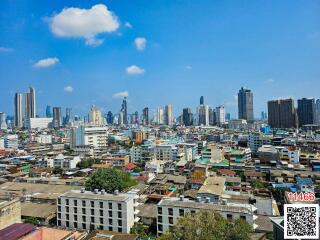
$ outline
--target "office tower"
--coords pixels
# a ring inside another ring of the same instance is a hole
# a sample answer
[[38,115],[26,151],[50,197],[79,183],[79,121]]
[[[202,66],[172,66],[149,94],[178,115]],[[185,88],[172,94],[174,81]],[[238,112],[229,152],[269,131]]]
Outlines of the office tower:
[[156,120],[157,124],[163,124],[164,122],[164,115],[163,117],[164,113],[163,108],[159,108],[157,109],[157,113]]
[[291,128],[296,127],[296,111],[294,105],[294,100],[292,99],[279,99],[281,100],[276,100],[268,101],[268,124],[273,128]]
[[122,103],[121,111],[123,114],[123,124],[127,125],[126,124],[128,123],[128,119],[126,118],[128,118],[127,113],[127,101],[125,96]]
[[122,111],[118,114],[117,120],[118,120],[117,124],[119,125],[123,125],[124,123],[124,115]]
[[165,125],[169,125],[169,126],[173,125],[173,119],[174,121],[173,112],[173,106],[170,104],[169,104],[165,106],[164,115],[164,123]]
[[51,118],[52,117],[51,106],[47,105],[46,108],[46,116],[47,118]]
[[254,120],[253,109],[253,93],[248,89],[242,87],[239,91],[238,94],[238,118],[248,120],[246,121],[251,122]]
[[16,92],[14,101],[15,115],[15,127],[18,128],[22,128],[23,126],[23,113],[22,104],[23,94],[19,93],[17,93]]
[[204,105],[204,96],[201,96],[200,99],[200,105]]
[[230,121],[231,119],[231,113],[226,113],[225,118],[226,121]]
[[64,120],[64,125],[66,125],[70,123],[72,118],[72,109],[70,108],[66,108],[66,114]]
[[143,123],[144,125],[148,125],[149,123],[149,108],[147,107],[146,106],[143,110]]
[[31,118],[36,118],[36,102],[35,89],[33,87],[29,87],[29,92],[25,93],[25,117],[26,119]]
[[261,120],[266,120],[267,118],[267,113],[263,111],[261,113]]
[[320,125],[320,99],[317,99],[315,105],[315,120],[316,118],[315,124],[316,124]]
[[101,111],[97,108],[98,107],[92,106],[89,113],[89,123],[95,125],[103,125],[104,123],[102,116],[102,115]]
[[108,124],[113,124],[113,115],[111,111],[108,111],[106,119]]
[[[134,114],[134,124],[139,124],[139,114],[137,110]],[[149,118],[148,117],[148,119],[149,119]]]
[[0,112],[0,129],[3,130],[7,129],[6,116],[6,114],[2,112]]
[[53,127],[56,128],[60,128],[61,126],[62,120],[61,107],[53,107]]
[[315,120],[315,99],[311,98],[307,99],[308,98],[301,98],[303,99],[298,99],[298,107],[297,111],[298,115],[298,120],[299,126],[301,126],[309,124],[314,124]]
[[198,125],[203,125],[208,126],[209,124],[209,109],[208,105],[200,105],[200,107],[199,105],[197,109],[198,117]]
[[225,123],[225,110],[224,106],[220,106],[216,107],[216,114],[217,124],[220,125]]
[[182,121],[185,126],[189,126],[193,125],[193,115],[191,109],[192,108],[184,108],[183,111],[182,117]]

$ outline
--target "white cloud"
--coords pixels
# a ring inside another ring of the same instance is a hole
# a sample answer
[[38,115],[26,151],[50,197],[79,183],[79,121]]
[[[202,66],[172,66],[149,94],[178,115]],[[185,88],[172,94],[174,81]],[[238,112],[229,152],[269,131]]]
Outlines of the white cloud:
[[132,27],[131,23],[130,22],[126,22],[125,24],[125,28],[126,27],[131,29]]
[[73,90],[74,90],[72,86],[65,86],[64,89],[65,92],[73,92]]
[[134,43],[136,47],[136,49],[141,51],[145,49],[147,41],[146,38],[142,37],[137,37],[134,41]]
[[127,74],[131,75],[135,75],[142,74],[146,71],[144,69],[139,67],[135,65],[132,65],[126,68],[126,70]]
[[50,58],[42,59],[36,62],[33,66],[39,68],[44,68],[52,66],[58,63],[59,61],[59,59],[55,57],[54,58]]
[[96,36],[101,33],[110,33],[116,31],[119,27],[119,23],[117,17],[113,12],[109,11],[106,5],[102,4],[98,4],[93,6],[89,9],[84,9],[72,7],[70,8],[65,8],[59,13],[52,17],[51,22],[51,29],[54,34],[59,37],[70,38],[83,38],[86,40],[86,44],[91,46],[95,46],[99,45],[103,43],[103,39],[97,39]]
[[13,48],[1,47],[0,48],[0,52],[11,52],[15,50]]
[[276,81],[274,79],[270,78],[266,80],[265,79],[265,83],[268,83],[266,84],[270,83],[274,83]]
[[192,66],[188,65],[186,65],[185,68],[187,70],[191,70],[192,68]]
[[129,95],[128,91],[122,91],[124,92],[119,92],[112,95],[113,98],[122,98],[130,96]]

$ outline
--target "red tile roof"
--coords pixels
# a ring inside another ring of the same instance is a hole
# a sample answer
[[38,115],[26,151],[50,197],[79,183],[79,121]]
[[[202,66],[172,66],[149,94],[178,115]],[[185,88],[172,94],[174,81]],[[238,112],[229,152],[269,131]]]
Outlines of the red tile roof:
[[124,165],[124,168],[128,170],[132,170],[137,167],[136,166],[134,163],[133,163],[128,163]]
[[15,240],[20,238],[25,235],[29,233],[36,228],[35,226],[31,224],[15,223],[1,230],[0,231],[0,239],[11,240]]

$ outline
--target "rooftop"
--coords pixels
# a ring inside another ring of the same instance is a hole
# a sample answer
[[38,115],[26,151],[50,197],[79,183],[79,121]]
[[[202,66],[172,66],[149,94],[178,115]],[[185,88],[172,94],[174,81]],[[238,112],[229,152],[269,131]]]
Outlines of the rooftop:
[[81,190],[72,190],[62,195],[64,197],[82,199],[102,200],[115,201],[120,201],[124,202],[127,201],[133,197],[133,194],[127,194],[123,193],[115,194],[111,194],[107,193],[103,194],[100,192],[96,193],[89,191],[84,191],[82,194]]

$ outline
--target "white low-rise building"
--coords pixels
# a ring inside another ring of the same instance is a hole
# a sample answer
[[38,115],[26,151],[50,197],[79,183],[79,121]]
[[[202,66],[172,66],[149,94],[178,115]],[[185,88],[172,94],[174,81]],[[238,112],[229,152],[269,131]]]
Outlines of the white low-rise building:
[[35,140],[38,142],[36,143],[43,144],[52,144],[52,135],[42,134],[41,134],[37,136],[36,135]]
[[157,234],[158,236],[167,231],[173,226],[177,223],[178,219],[186,214],[191,213],[195,213],[202,210],[207,211],[214,213],[218,213],[222,216],[228,219],[236,219],[240,218],[246,221],[255,229],[258,226],[254,223],[257,218],[255,214],[257,208],[252,205],[248,204],[235,204],[231,203],[217,204],[213,203],[208,200],[204,202],[200,201],[200,197],[198,197],[198,201],[193,201],[186,199],[182,196],[179,198],[165,198],[161,200],[158,204],[157,217]]
[[75,127],[71,129],[70,140],[70,146],[72,149],[77,146],[90,146],[94,148],[103,148],[107,146],[107,140],[108,136],[107,127],[101,126],[87,125],[89,126],[83,126]]
[[138,204],[136,201],[139,195],[136,195],[136,191],[125,193],[118,193],[116,190],[114,194],[109,194],[102,191],[95,190],[94,192],[80,190],[73,190],[62,195],[58,198],[57,215],[57,226],[73,229],[88,230],[98,229],[125,233],[129,233],[131,228],[138,219],[135,215],[139,212],[137,209]]
[[78,156],[65,156],[62,154],[60,154],[53,159],[47,159],[47,167],[52,167],[50,168],[58,167],[64,169],[75,169],[77,165],[81,160],[82,159]]
[[51,128],[52,126],[52,124],[53,118],[29,118],[25,120],[25,127],[29,129],[44,129]]

